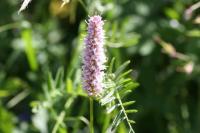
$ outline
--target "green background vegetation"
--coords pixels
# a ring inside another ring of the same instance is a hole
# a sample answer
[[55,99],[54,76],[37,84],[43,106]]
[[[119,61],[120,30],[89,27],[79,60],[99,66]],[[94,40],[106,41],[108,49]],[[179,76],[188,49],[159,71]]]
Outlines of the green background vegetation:
[[[86,33],[86,27],[85,20],[88,19],[88,15],[101,14],[105,20],[106,43],[107,53],[109,60],[114,56],[116,59],[116,67],[128,60],[132,61],[129,67],[133,69],[131,75],[140,85],[137,89],[128,96],[128,100],[137,100],[134,106],[139,112],[129,117],[137,122],[133,126],[136,133],[200,133],[200,29],[200,8],[192,10],[191,6],[198,2],[198,0],[72,0],[61,8],[62,0],[32,0],[27,9],[18,15],[21,2],[20,0],[1,0],[0,3],[0,133],[24,133],[51,132],[55,127],[59,112],[67,119],[58,127],[57,132],[63,133],[70,132],[87,132],[87,119],[89,115],[88,99],[85,98],[85,93],[81,91],[81,83],[80,78],[81,53],[83,46],[83,38]],[[61,84],[58,84],[58,88],[63,88],[62,84],[66,84],[66,95],[61,97],[59,93],[55,90],[49,90],[45,91],[47,87],[46,83],[48,70],[54,77],[59,67],[63,67],[65,71],[65,77]],[[102,108],[95,102],[95,132],[104,132],[108,120]],[[117,130],[121,133],[126,132],[126,124],[121,124]],[[37,109],[40,105],[39,101],[43,101],[42,103],[45,108]],[[68,99],[66,103],[64,99]]]

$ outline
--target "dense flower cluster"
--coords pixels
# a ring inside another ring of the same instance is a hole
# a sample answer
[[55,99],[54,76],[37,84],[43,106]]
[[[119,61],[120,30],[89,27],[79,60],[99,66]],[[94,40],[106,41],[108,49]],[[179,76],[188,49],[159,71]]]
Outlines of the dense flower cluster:
[[83,58],[83,87],[87,92],[89,96],[96,96],[101,93],[101,92],[103,88],[103,83],[102,83],[104,75],[104,70],[105,68],[104,63],[106,62],[106,58],[103,45],[104,45],[104,32],[103,28],[104,22],[101,17],[102,16],[96,15],[91,17],[90,17],[87,23],[88,23],[88,34],[85,39],[85,46]]

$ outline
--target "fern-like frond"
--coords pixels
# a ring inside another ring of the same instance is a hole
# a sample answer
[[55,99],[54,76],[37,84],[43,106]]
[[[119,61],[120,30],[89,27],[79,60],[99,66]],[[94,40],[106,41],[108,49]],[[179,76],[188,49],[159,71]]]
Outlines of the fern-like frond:
[[[88,124],[88,120],[84,117],[82,116],[83,114],[81,110],[79,116],[75,117],[69,117],[70,109],[78,96],[82,96],[86,97],[87,95],[82,91],[80,79],[80,69],[76,70],[72,78],[72,80],[70,76],[65,79],[64,73],[64,69],[62,67],[60,68],[59,68],[54,78],[50,72],[48,72],[47,77],[47,81],[43,84],[44,96],[39,101],[35,101],[31,103],[33,113],[37,113],[42,109],[43,109],[52,114],[52,120],[54,121],[54,125],[52,129],[52,133],[57,133],[59,129],[64,128],[66,128],[65,121],[76,121],[77,124],[74,125],[74,130],[76,130],[79,126],[80,122],[85,122],[87,126]],[[85,103],[81,106],[85,107]]]
[[131,124],[133,124],[136,122],[128,118],[129,113],[130,114],[135,113],[138,111],[135,109],[125,109],[128,107],[134,104],[136,102],[134,101],[124,101],[123,103],[123,98],[126,96],[135,89],[138,85],[138,83],[134,82],[133,79],[129,78],[128,76],[132,71],[131,69],[127,71],[125,71],[126,67],[130,64],[130,61],[128,61],[124,63],[115,71],[113,71],[114,63],[115,59],[113,58],[108,68],[108,71],[105,77],[105,88],[103,93],[99,99],[101,105],[106,107],[106,112],[109,113],[113,112],[115,113],[117,112],[116,116],[113,119],[113,121],[107,132],[114,132],[117,128],[120,123],[124,121],[128,124],[129,130],[129,132],[134,133],[134,131]]

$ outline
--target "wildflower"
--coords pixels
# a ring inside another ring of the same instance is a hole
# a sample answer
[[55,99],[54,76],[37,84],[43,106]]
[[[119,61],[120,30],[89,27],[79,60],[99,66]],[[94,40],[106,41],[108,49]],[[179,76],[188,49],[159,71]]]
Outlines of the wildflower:
[[82,66],[83,72],[83,85],[84,91],[85,89],[89,96],[96,96],[101,93],[101,92],[103,88],[103,80],[105,67],[104,64],[106,61],[106,57],[104,51],[104,46],[103,48],[104,42],[104,32],[103,28],[104,22],[101,17],[102,16],[96,15],[91,17],[90,17],[88,21],[88,34],[85,39],[85,46],[83,58],[83,68]]

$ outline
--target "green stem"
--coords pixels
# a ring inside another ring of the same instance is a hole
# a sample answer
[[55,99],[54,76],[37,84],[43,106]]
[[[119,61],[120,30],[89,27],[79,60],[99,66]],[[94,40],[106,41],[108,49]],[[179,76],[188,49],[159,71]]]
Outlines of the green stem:
[[17,23],[12,23],[0,26],[0,32],[1,32],[12,29],[17,28],[21,27],[20,26],[20,23],[16,22]]
[[93,100],[94,99],[90,98],[90,124],[89,129],[90,127],[90,133],[94,133],[93,122]]
[[126,120],[130,129],[130,132],[135,133],[129,121],[129,119],[127,115],[124,107],[119,94],[117,91],[117,98],[121,107],[124,114]]

